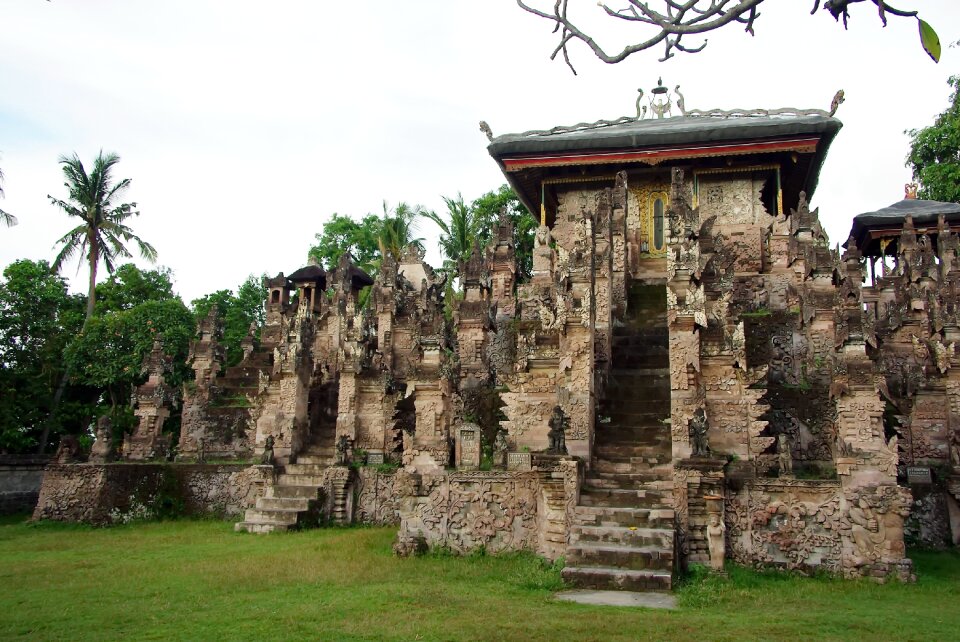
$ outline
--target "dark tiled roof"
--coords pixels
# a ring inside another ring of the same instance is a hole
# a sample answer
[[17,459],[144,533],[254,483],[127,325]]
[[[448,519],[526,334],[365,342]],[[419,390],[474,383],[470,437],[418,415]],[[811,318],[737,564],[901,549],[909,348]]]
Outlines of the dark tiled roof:
[[872,230],[891,230],[896,231],[902,228],[909,214],[915,225],[924,226],[936,223],[940,215],[944,216],[945,222],[952,223],[955,229],[960,222],[960,204],[916,199],[904,199],[889,206],[878,210],[860,214],[854,217],[851,232],[851,236],[856,240],[858,248],[862,251],[868,251],[868,246],[872,246],[868,233]]
[[316,282],[325,280],[326,274],[324,270],[318,265],[309,265],[299,269],[289,275],[288,279],[293,282]]
[[838,119],[825,115],[806,115],[802,116],[753,116],[735,117],[687,116],[659,119],[633,120],[609,126],[554,133],[538,132],[523,134],[507,134],[494,138],[488,146],[489,153],[498,160],[506,155],[610,149],[633,149],[669,145],[722,142],[816,134],[833,138],[843,125]]

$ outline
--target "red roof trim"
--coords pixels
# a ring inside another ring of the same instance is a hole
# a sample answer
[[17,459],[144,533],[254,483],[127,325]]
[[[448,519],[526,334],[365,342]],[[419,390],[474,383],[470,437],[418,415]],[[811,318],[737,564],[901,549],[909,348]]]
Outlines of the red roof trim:
[[636,162],[655,164],[667,160],[727,155],[738,155],[767,152],[792,151],[814,153],[820,137],[808,137],[795,139],[758,142],[664,148],[656,149],[604,152],[573,153],[507,158],[501,160],[507,172],[518,171],[529,168],[540,167]]

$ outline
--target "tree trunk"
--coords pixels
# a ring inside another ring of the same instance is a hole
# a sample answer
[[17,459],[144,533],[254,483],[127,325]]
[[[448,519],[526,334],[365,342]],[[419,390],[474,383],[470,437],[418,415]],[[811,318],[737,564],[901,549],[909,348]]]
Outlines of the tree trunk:
[[88,240],[90,248],[88,258],[90,266],[90,272],[88,292],[88,299],[86,313],[85,324],[93,315],[95,303],[95,291],[98,263],[98,253],[97,238],[95,234],[90,234]]
[[[44,423],[37,450],[37,454],[44,454],[50,434],[50,429],[56,416],[60,403],[71,373],[68,366],[64,372],[53,398],[50,412]],[[91,235],[89,242],[90,248],[88,259],[90,263],[90,276],[88,292],[88,298],[84,328],[93,314],[95,302],[95,290],[98,262],[98,249],[95,236]]]

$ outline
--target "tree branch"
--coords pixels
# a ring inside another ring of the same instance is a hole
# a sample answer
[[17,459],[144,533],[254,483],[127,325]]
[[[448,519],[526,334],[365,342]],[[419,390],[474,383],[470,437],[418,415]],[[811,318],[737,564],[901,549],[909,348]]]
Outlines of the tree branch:
[[[651,7],[653,0],[627,0],[627,6],[621,9],[613,9],[602,1],[597,4],[608,17],[658,30],[647,39],[626,46],[618,53],[609,53],[591,36],[579,28],[567,15],[568,0],[555,0],[552,12],[544,11],[529,4],[524,0],[517,0],[518,6],[525,11],[554,23],[553,33],[560,33],[560,40],[550,57],[552,61],[561,52],[565,62],[576,75],[576,71],[571,64],[568,47],[573,40],[580,40],[602,61],[608,64],[618,63],[635,53],[663,44],[664,54],[660,61],[673,57],[675,50],[686,53],[698,53],[706,47],[707,40],[695,47],[680,45],[683,35],[707,33],[734,22],[744,24],[746,32],[754,36],[755,20],[761,16],[757,8],[765,0],[661,0],[663,11]],[[823,0],[822,7],[838,21],[842,17],[845,30],[849,16],[849,5],[864,2],[870,2],[877,8],[881,22],[886,26],[888,14],[900,17],[916,17],[918,12],[901,10],[890,6],[886,0]],[[821,0],[814,0],[812,15],[821,8]]]

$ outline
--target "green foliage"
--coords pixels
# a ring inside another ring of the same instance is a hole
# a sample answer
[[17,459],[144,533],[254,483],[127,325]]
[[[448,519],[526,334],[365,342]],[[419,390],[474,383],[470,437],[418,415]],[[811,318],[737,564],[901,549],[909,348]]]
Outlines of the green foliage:
[[65,359],[77,383],[103,389],[108,395],[112,408],[128,404],[131,387],[143,380],[141,371],[144,357],[152,348],[154,339],[162,334],[164,352],[172,357],[173,370],[167,377],[167,383],[176,389],[190,373],[185,363],[189,342],[194,332],[194,317],[179,298],[162,301],[147,301],[127,310],[112,312],[91,318],[75,340],[66,348]]
[[308,257],[318,260],[329,270],[335,267],[343,254],[349,252],[359,268],[372,275],[379,267],[382,255],[389,255],[398,260],[405,248],[412,244],[421,249],[423,239],[416,237],[416,220],[428,212],[420,205],[411,206],[401,201],[392,211],[384,200],[382,216],[367,214],[359,222],[347,216],[336,214],[325,224],[322,233],[314,235],[318,243],[308,250]]
[[378,240],[378,246],[381,257],[390,256],[395,260],[399,261],[405,249],[412,245],[423,251],[423,239],[415,236],[417,229],[416,220],[425,215],[429,211],[419,205],[411,206],[402,201],[391,211],[386,201],[383,201],[383,215]]
[[164,266],[154,270],[141,270],[131,262],[118,267],[106,281],[96,286],[96,297],[95,314],[102,314],[110,311],[129,310],[142,302],[173,299],[177,296],[173,293],[172,271]]
[[[42,425],[51,408],[53,393],[63,373],[62,353],[65,346],[81,327],[84,316],[84,298],[68,295],[65,280],[50,271],[47,261],[32,261],[23,259],[10,264],[3,272],[4,281],[0,285],[0,450],[24,452],[34,447],[42,431]],[[78,411],[73,399],[68,394],[66,416],[61,413],[61,420],[65,420]]]
[[439,241],[440,247],[445,259],[444,268],[453,271],[458,271],[461,263],[469,258],[476,244],[480,244],[482,233],[489,237],[489,229],[483,231],[480,225],[490,222],[481,219],[473,208],[465,204],[462,195],[458,193],[457,198],[442,197],[447,207],[447,212],[445,218],[432,211],[425,212],[424,216],[434,222],[441,230]]
[[242,349],[241,344],[248,334],[252,324],[258,329],[263,327],[265,320],[264,302],[268,294],[264,284],[265,274],[258,277],[251,275],[239,287],[235,295],[232,290],[221,290],[192,301],[195,323],[206,317],[214,303],[218,308],[218,313],[223,322],[223,333],[222,344],[226,349],[226,367],[238,364],[242,358]]
[[[17,218],[15,216],[0,209],[0,222],[1,222],[8,227],[11,227],[18,224]],[[0,170],[0,198],[4,197],[4,192],[2,187],[2,183],[4,176],[2,170]]]
[[924,199],[960,203],[960,76],[951,76],[948,81],[953,90],[948,108],[936,117],[933,125],[920,129],[909,130],[905,132],[910,136],[910,151],[906,164],[912,171],[914,180],[918,181],[920,185],[918,196]]
[[505,184],[499,188],[486,193],[474,200],[470,207],[477,219],[480,232],[478,239],[483,246],[488,242],[492,233],[496,228],[500,211],[504,210],[513,224],[518,283],[529,281],[532,270],[532,257],[535,231],[539,222],[521,202],[512,188]]
[[319,260],[327,270],[333,269],[343,254],[349,252],[354,258],[358,266],[369,273],[380,256],[377,240],[380,234],[381,218],[370,213],[358,221],[349,217],[334,213],[330,220],[324,224],[323,232],[315,235],[317,243],[308,250],[308,258]]

